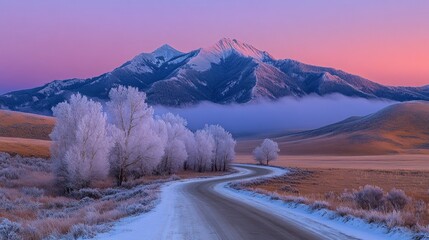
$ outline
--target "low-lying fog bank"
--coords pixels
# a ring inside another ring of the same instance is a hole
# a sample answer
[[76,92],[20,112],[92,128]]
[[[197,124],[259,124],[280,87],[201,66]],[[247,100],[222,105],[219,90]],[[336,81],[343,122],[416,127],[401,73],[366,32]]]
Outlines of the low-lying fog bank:
[[267,101],[255,103],[223,105],[205,102],[197,105],[183,108],[179,108],[155,106],[155,114],[162,114],[167,112],[171,112],[179,115],[187,119],[189,128],[193,130],[201,128],[206,124],[219,124],[232,133],[237,137],[241,137],[255,135],[261,135],[276,134],[288,131],[298,130],[313,129],[340,121],[352,116],[365,116],[397,102],[346,97],[341,95],[332,95],[323,97],[317,96],[312,96],[298,99],[289,97],[284,98],[278,101],[272,102]]

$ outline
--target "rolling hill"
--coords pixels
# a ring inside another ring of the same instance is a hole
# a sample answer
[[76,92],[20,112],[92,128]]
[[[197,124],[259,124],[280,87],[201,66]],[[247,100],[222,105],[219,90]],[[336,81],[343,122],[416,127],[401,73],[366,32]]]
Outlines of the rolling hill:
[[55,123],[54,118],[31,114],[0,110],[0,152],[6,152],[12,154],[18,154],[24,156],[49,157],[49,148],[50,144],[49,137]]
[[[429,153],[429,103],[416,101],[396,104],[364,117],[352,117],[340,122],[323,127],[318,129],[288,134],[274,139],[280,144],[281,154],[292,155],[364,155],[399,154],[416,154]],[[237,151],[240,153],[250,154],[255,146],[260,143],[260,140],[245,140],[238,143]]]

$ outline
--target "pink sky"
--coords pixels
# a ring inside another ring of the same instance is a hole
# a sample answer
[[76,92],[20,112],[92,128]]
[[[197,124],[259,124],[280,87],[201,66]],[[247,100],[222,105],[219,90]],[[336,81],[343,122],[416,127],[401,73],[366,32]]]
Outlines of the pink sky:
[[90,0],[59,1],[55,0],[33,1],[0,0],[0,93],[12,90],[34,87],[56,79],[92,77],[111,70],[141,52],[150,52],[166,42],[181,51],[187,51],[211,45],[223,37],[235,38],[269,52],[276,58],[290,58],[316,65],[329,66],[353,73],[386,85],[429,85],[429,1],[423,0],[329,0],[325,1],[313,0],[290,1],[284,0],[215,0],[211,1],[191,0],[156,0],[150,1]]

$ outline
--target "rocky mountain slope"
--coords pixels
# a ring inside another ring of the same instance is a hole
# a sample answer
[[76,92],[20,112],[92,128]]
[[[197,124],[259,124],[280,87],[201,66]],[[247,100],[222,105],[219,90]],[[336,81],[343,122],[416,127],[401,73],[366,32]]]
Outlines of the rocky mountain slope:
[[110,88],[120,85],[134,86],[147,93],[149,103],[173,106],[181,106],[195,104],[202,101],[208,101],[221,104],[236,103],[243,103],[265,99],[274,100],[287,96],[301,97],[311,94],[324,95],[336,93],[348,96],[370,99],[386,99],[398,101],[421,100],[429,100],[429,87],[393,87],[381,85],[363,78],[336,69],[309,65],[288,59],[282,60],[277,60],[268,53],[234,39],[224,38],[212,46],[195,50],[187,53],[180,52],[168,45],[164,45],[151,53],[142,53],[112,71],[93,78],[85,79],[73,79],[61,81],[54,81],[43,86],[31,89],[12,92],[0,96],[0,108],[37,113],[50,114],[51,108],[74,93],[79,92],[92,98],[100,100],[107,100]]

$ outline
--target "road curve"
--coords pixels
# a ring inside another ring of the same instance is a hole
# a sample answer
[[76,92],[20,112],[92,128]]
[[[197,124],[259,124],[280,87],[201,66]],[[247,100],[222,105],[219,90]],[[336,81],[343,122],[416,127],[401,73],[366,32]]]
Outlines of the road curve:
[[163,187],[160,198],[160,202],[151,212],[119,221],[112,231],[98,235],[95,239],[150,239],[187,240],[200,239],[204,240],[219,239],[247,240],[258,239],[266,240],[275,239],[347,239],[351,238],[338,231],[310,220],[298,221],[281,211],[276,212],[266,206],[255,206],[238,197],[234,197],[228,194],[229,190],[224,188],[225,184],[234,181],[266,176],[273,173],[271,168],[247,165],[236,165],[236,169],[240,171],[231,175],[202,179],[186,180],[172,183]]
[[323,239],[323,237],[307,231],[296,224],[284,220],[268,212],[250,206],[236,199],[232,199],[214,190],[216,185],[226,182],[263,176],[272,173],[268,169],[250,166],[242,166],[240,167],[251,171],[251,173],[241,176],[210,180],[201,182],[195,182],[185,185],[183,191],[192,197],[193,205],[202,212],[209,211],[205,215],[206,223],[210,224],[215,230],[219,239],[244,239],[248,240],[255,239]]

